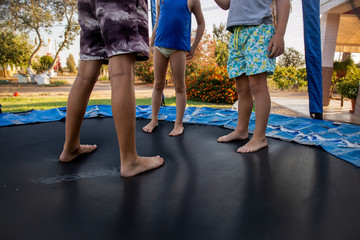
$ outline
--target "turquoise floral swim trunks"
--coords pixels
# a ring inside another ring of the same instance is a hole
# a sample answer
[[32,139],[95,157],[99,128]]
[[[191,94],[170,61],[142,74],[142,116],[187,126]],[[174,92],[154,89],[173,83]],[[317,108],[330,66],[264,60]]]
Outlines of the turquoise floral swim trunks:
[[263,24],[256,26],[240,26],[234,27],[234,33],[231,34],[229,45],[229,57],[227,67],[229,78],[232,78],[240,76],[245,73],[247,76],[267,72],[271,75],[274,71],[276,62],[276,58],[268,58],[269,54],[267,47],[275,32],[274,26],[270,24]]

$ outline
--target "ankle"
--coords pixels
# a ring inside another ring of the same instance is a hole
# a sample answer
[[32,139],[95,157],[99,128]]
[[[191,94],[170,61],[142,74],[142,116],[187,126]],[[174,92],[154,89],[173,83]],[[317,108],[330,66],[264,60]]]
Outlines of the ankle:
[[80,144],[76,145],[78,144],[74,145],[76,144],[72,145],[68,144],[64,144],[63,149],[64,152],[68,152],[72,153],[78,151],[80,148]]
[[128,168],[133,168],[137,166],[138,164],[138,160],[136,157],[135,159],[131,159],[121,160],[121,168],[125,168],[124,167],[127,169]]
[[182,121],[180,122],[175,121],[174,126],[177,127],[183,127],[183,122]]
[[251,139],[253,141],[263,142],[267,142],[266,136],[264,135],[259,136],[253,135]]
[[150,124],[154,125],[158,125],[158,119],[156,118],[152,118],[152,121],[151,119]]
[[248,134],[248,129],[246,128],[247,129],[237,128],[233,131],[236,133],[240,135]]
[[121,154],[120,158],[121,162],[120,160],[122,166],[135,166],[137,165],[139,156],[135,153],[130,153],[126,154]]

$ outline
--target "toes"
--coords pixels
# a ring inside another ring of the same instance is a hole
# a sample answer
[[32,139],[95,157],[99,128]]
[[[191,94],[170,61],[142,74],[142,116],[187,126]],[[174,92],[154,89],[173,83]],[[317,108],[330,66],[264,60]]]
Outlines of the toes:
[[74,155],[80,155],[84,153],[90,153],[95,150],[97,149],[97,145],[95,144],[93,145],[82,145],[81,144],[80,149],[77,154]]
[[157,159],[159,164],[162,165],[164,164],[164,159],[159,156],[158,155],[158,159]]
[[179,128],[181,129],[174,128],[169,134],[169,136],[178,136],[183,134],[184,130],[184,128]]
[[243,153],[242,149],[240,148],[238,148],[237,151],[239,153]]
[[153,131],[157,126],[157,125],[152,126],[151,124],[150,126],[146,125],[146,126],[142,128],[143,131],[147,133],[152,133]]
[[91,145],[91,151],[92,151],[97,149],[97,145],[95,144],[93,145]]
[[170,136],[178,136],[182,135],[183,132],[174,132],[173,134],[173,132],[168,135]]

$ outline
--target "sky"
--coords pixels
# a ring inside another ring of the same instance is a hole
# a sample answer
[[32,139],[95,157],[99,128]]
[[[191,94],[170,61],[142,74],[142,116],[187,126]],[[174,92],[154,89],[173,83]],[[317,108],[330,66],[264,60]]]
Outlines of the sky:
[[[290,47],[294,48],[303,54],[304,52],[303,22],[302,15],[302,0],[292,0],[292,9],[289,16],[289,19],[285,36],[285,47]],[[221,23],[226,23],[227,19],[228,12],[223,10],[219,8],[213,0],[200,0],[205,20],[207,33],[212,33],[213,25],[218,25]],[[72,46],[68,49],[63,50],[60,54],[61,64],[66,67],[66,59],[70,53],[74,56],[76,63],[79,59],[79,36],[78,36]],[[51,35],[44,35],[45,43],[49,37],[53,41],[59,41],[59,35],[58,31],[62,28],[60,27],[54,27]],[[192,23],[192,29],[196,28],[196,22],[193,16]],[[149,28],[151,25],[151,19],[149,14]],[[355,61],[359,63],[360,58],[356,57]],[[149,7],[150,10],[150,4]]]

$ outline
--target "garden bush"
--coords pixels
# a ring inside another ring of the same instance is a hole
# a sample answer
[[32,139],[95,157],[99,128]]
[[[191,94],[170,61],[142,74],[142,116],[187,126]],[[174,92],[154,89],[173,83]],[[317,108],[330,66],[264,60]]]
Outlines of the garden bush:
[[38,74],[42,73],[43,72],[49,68],[53,61],[53,59],[52,57],[48,55],[44,55],[35,61],[32,67],[36,72]]
[[216,65],[207,65],[200,69],[196,72],[191,73],[187,78],[186,84],[187,98],[191,100],[214,103],[222,103],[233,104],[237,99],[237,93],[234,79],[229,80],[227,72],[226,67],[220,67]]
[[226,68],[226,66],[218,66],[216,59],[215,47],[216,48],[218,42],[205,32],[199,44],[194,58],[187,62],[186,83],[187,98],[190,100],[213,103],[220,103],[233,104],[237,99],[237,93],[234,79],[229,80]]
[[153,56],[150,56],[150,59],[146,61],[140,61],[136,62],[135,67],[135,74],[136,80],[145,83],[153,83],[154,81],[154,77],[153,60]]
[[299,68],[299,69],[292,67],[276,67],[273,75],[272,78],[278,88],[282,90],[289,89],[297,89],[301,87],[307,86],[307,80],[306,69],[304,68]]
[[360,69],[356,67],[350,68],[347,72],[346,76],[338,79],[337,84],[337,89],[340,94],[344,97],[351,99],[356,99],[358,94],[358,90],[360,82]]

